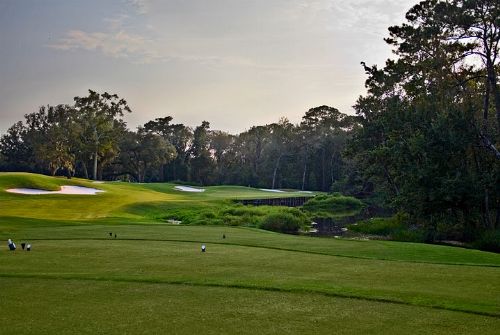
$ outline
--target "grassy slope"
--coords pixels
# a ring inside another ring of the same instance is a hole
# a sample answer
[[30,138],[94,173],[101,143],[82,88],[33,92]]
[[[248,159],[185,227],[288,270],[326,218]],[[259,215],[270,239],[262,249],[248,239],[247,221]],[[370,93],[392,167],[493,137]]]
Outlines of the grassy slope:
[[[191,193],[174,190],[175,184],[147,184],[107,183],[97,184],[86,180],[78,179],[55,178],[27,173],[0,173],[0,202],[2,206],[2,216],[6,216],[58,220],[72,220],[111,217],[138,218],[155,216],[150,213],[160,213],[171,207],[184,206],[187,201],[190,206],[211,205],[224,199],[269,198],[295,196],[304,196],[304,193],[296,192],[277,193],[261,191],[257,189],[235,186],[225,186],[207,187],[204,193]],[[51,195],[37,196],[7,193],[4,189],[13,188],[36,188],[48,190],[58,190],[61,185],[77,185],[96,188],[107,191],[94,196],[82,195]]]
[[[174,191],[170,184],[136,185],[116,183],[94,184],[78,179],[78,184],[106,189],[106,194],[94,196],[26,196],[9,194],[1,191],[4,187],[34,187],[43,183],[48,188],[69,184],[66,180],[30,175],[0,174],[0,239],[30,240],[34,246],[32,253],[0,251],[0,286],[0,300],[9,299],[12,304],[0,304],[0,324],[10,324],[19,333],[53,333],[77,327],[84,332],[124,333],[146,329],[150,332],[167,331],[181,333],[232,333],[236,332],[269,333],[311,333],[326,332],[333,327],[344,333],[494,333],[500,324],[500,255],[442,246],[381,241],[359,241],[288,236],[247,228],[180,226],[155,223],[143,213],[164,206],[200,206],[208,204],[215,206],[228,196],[283,196],[246,188],[214,187],[201,194],[190,194]],[[202,255],[198,249],[201,243],[208,243],[208,252]],[[109,241],[108,231],[118,233],[118,239]],[[343,321],[350,326],[338,328],[338,323]],[[254,326],[241,330],[241,324]]]

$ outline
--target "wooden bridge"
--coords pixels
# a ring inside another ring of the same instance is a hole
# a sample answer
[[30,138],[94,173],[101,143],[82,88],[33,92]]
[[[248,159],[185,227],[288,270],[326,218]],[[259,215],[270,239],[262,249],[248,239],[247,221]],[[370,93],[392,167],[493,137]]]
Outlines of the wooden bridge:
[[284,198],[278,198],[256,199],[235,199],[234,202],[240,203],[244,205],[263,206],[263,205],[268,206],[279,206],[296,207],[304,205],[305,202],[313,197],[286,197]]

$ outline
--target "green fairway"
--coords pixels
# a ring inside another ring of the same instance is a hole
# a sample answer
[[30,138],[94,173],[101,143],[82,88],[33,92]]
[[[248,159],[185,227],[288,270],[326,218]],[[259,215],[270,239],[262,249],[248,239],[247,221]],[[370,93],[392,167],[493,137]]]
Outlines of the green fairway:
[[1,278],[0,297],[1,301],[10,301],[8,310],[2,307],[0,322],[16,334],[52,334],[56,333],[109,334],[139,333],[176,334],[360,334],[495,334],[500,323],[497,319],[461,313],[416,307],[329,297],[300,293],[287,293],[240,289],[234,289],[180,285],[125,282],[68,280],[12,279]]
[[[220,206],[230,198],[284,195],[238,187],[213,187],[202,193],[175,192],[173,184],[134,185],[122,183],[97,184],[78,179],[77,184],[100,188],[107,192],[94,196],[45,195],[28,196],[5,193],[4,188],[46,184],[46,189],[69,184],[66,180],[22,174],[0,174],[0,240],[14,239],[18,245],[18,251],[8,252],[5,241],[0,251],[0,323],[14,333],[28,334],[79,333],[181,333],[186,334],[281,333],[400,334],[496,334],[500,323],[500,255],[491,253],[450,247],[400,242],[336,239],[286,235],[245,227],[172,225],[154,218],[162,212],[174,208],[201,208],[205,206]],[[33,246],[32,252],[20,251],[21,241],[29,241]],[[201,244],[207,244],[207,253],[200,252]]]

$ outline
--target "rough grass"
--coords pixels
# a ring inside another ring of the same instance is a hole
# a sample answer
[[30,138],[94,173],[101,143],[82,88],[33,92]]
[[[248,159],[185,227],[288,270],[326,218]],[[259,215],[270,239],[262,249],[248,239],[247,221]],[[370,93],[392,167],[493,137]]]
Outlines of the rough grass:
[[165,205],[163,212],[155,217],[164,221],[173,220],[180,221],[184,224],[205,225],[222,225],[233,226],[260,227],[269,217],[279,215],[288,215],[296,218],[300,218],[300,225],[303,226],[311,222],[306,215],[296,208],[292,208],[276,206],[246,206],[239,204],[235,204],[228,201],[223,203],[217,202],[208,202],[191,206],[185,206],[185,204]]
[[376,235],[390,237],[399,233],[400,232],[409,228],[401,218],[395,217],[389,217],[385,218],[373,218],[350,225],[349,226],[349,230],[360,233],[371,235]]

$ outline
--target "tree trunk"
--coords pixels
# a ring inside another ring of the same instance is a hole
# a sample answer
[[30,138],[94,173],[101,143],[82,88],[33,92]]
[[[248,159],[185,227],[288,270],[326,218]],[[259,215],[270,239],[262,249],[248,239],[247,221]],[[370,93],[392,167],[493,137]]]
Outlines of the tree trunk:
[[179,162],[177,159],[173,161],[172,166],[172,178],[173,180],[177,180],[181,178],[177,178],[177,165],[180,164],[180,160]]
[[321,190],[324,191],[325,191],[326,178],[325,165],[325,150],[326,149],[322,148],[322,158],[321,175]]
[[488,93],[490,90],[490,88],[493,92],[495,104],[495,108],[497,123],[498,128],[500,129],[500,90],[497,83],[497,78],[495,70],[495,65],[489,56],[486,63],[487,67],[487,78],[490,84],[489,86],[488,84]]
[[336,153],[337,152],[333,151],[330,162],[331,166],[331,182],[330,189],[331,187],[335,181],[335,175],[334,170],[336,159],[335,155]]
[[160,164],[159,175],[159,181],[164,182],[165,180],[164,174],[165,168],[166,165],[164,164]]
[[89,179],[89,171],[87,169],[87,163],[84,162],[86,161],[81,160],[80,162],[82,163],[83,173],[83,177],[84,175],[85,179]]
[[490,93],[490,87],[489,76],[487,76],[485,83],[485,88],[483,104],[483,116],[482,127],[482,131],[485,136],[487,136],[488,132],[488,119],[489,109],[490,101],[489,103],[491,91]]
[[389,184],[392,187],[395,194],[395,195],[399,196],[400,192],[399,193],[399,189],[395,183],[388,170],[385,164],[383,164],[384,172],[384,173]]
[[140,183],[144,183],[145,178],[145,174],[146,168],[144,167],[142,167],[140,171],[139,180]]
[[[481,216],[483,224],[483,227],[486,228],[490,226],[489,209],[489,197],[488,190],[486,187],[484,190],[484,195],[482,201],[480,205]],[[482,175],[483,171],[482,170],[481,164],[479,160],[475,150],[472,151],[475,165],[478,175]]]
[[191,166],[188,162],[188,164],[186,164],[186,178],[189,183],[192,179],[191,172]]
[[304,166],[302,178],[302,185],[301,190],[304,191],[305,189],[306,178],[307,168],[307,161],[305,161],[304,164]]
[[217,168],[218,172],[217,171],[218,175],[217,178],[219,186],[220,185],[222,185],[224,181],[224,176],[225,174],[223,170],[224,168],[222,166],[218,166]]
[[281,153],[278,157],[273,173],[272,184],[272,189],[275,189],[275,185],[277,173],[277,171],[279,168],[280,162],[282,155]]
[[484,227],[487,229],[491,229],[492,227],[490,216],[489,205],[489,193],[488,189],[485,189],[484,192],[483,204],[484,208]]
[[496,212],[496,217],[494,229],[495,227],[495,229],[500,227],[500,207],[497,207]]
[[97,150],[94,154],[93,171],[93,178],[94,180],[98,180],[97,171],[98,173],[98,163],[97,158],[98,160],[97,156],[98,158]]
[[487,136],[485,136],[480,130],[479,132],[479,136],[482,143],[491,153],[495,155],[496,159],[499,159],[500,161],[500,152],[496,147],[490,140]]

